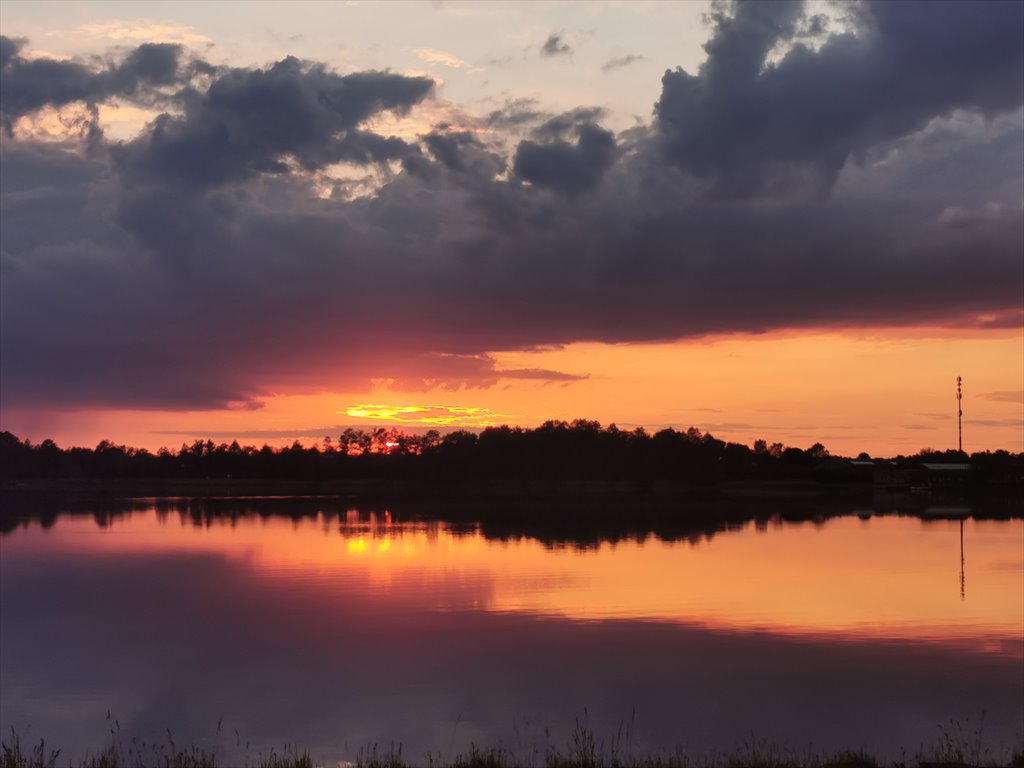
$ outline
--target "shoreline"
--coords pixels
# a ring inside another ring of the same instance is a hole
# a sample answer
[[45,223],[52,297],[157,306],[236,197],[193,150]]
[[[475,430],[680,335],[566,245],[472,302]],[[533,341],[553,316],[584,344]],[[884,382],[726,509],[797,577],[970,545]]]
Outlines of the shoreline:
[[427,753],[420,761],[403,756],[401,744],[382,751],[376,744],[358,750],[354,760],[317,760],[306,750],[291,744],[257,751],[254,757],[248,743],[244,751],[193,745],[178,747],[168,729],[166,743],[124,742],[116,720],[110,730],[113,744],[96,753],[75,759],[62,754],[43,739],[26,747],[14,728],[0,739],[0,768],[226,768],[690,768],[1024,768],[1024,744],[1018,744],[1000,759],[993,756],[991,747],[981,742],[979,733],[963,731],[959,723],[951,722],[949,728],[939,727],[940,736],[931,747],[919,746],[913,755],[896,760],[883,760],[862,749],[842,749],[814,753],[808,747],[800,751],[768,742],[745,743],[742,748],[694,759],[681,748],[658,754],[634,755],[628,729],[606,740],[578,722],[564,750],[534,747],[527,758],[503,747],[482,748],[475,744],[451,758]]

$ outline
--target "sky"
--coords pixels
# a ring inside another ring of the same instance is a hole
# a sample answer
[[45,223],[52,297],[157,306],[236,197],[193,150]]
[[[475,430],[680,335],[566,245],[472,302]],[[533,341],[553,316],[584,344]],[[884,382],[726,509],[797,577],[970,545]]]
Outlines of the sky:
[[0,9],[0,426],[24,438],[90,446],[102,439],[153,449],[204,438],[278,444],[336,436],[344,427],[466,428],[586,418],[625,428],[697,427],[727,441],[826,445],[833,453],[886,455],[957,446],[956,376],[963,376],[963,448],[1024,451],[1024,6],[1015,2],[252,3],[128,2],[6,2]]

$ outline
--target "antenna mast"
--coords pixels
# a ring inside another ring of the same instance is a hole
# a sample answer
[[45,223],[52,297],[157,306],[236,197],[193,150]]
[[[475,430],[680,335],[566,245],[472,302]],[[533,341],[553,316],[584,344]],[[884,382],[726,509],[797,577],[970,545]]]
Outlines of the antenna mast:
[[957,375],[956,383],[957,385],[956,396],[958,403],[958,451],[962,453],[962,382],[962,378]]

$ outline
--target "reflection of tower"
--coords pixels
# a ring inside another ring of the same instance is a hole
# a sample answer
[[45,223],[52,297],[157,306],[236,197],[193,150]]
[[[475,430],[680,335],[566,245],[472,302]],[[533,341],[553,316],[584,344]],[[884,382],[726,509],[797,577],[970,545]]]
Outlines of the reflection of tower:
[[963,537],[964,533],[964,521],[962,517],[960,520],[960,594],[961,600],[965,600],[965,571],[964,548],[964,541]]
[[957,384],[957,390],[956,395],[958,403],[958,451],[962,452],[962,390],[961,388],[962,380],[959,375],[956,380]]

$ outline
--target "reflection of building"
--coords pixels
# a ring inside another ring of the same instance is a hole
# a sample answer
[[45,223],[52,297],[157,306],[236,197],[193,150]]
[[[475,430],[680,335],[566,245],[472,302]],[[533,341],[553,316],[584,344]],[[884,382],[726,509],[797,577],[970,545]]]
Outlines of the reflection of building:
[[972,466],[967,463],[937,463],[923,462],[903,463],[888,462],[875,464],[872,479],[874,486],[889,489],[903,489],[928,491],[941,490],[956,490],[964,488],[969,478]]
[[961,600],[965,600],[965,569],[964,546],[964,521],[962,517],[960,520],[960,596]]

